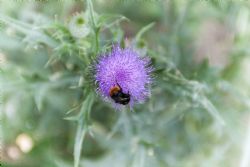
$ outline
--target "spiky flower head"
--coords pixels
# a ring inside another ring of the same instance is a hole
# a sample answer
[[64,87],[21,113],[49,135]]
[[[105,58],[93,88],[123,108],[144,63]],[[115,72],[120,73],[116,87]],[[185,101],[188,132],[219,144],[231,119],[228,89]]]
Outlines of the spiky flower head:
[[119,86],[124,94],[128,94],[130,96],[130,100],[128,104],[132,107],[135,102],[142,102],[148,97],[150,93],[149,86],[152,80],[150,74],[152,72],[152,68],[150,65],[150,59],[147,57],[140,57],[137,51],[131,48],[127,48],[123,49],[116,45],[113,48],[111,53],[105,54],[100,56],[97,63],[95,68],[96,72],[95,78],[98,84],[98,90],[103,97],[111,101],[119,107],[119,103],[115,103],[114,99],[111,98],[110,93],[111,89],[115,87],[115,86]]
[[69,28],[70,32],[72,35],[73,36],[77,38],[83,38],[87,36],[90,32],[90,28],[88,24],[88,18],[86,13],[78,13],[72,17],[69,23]]

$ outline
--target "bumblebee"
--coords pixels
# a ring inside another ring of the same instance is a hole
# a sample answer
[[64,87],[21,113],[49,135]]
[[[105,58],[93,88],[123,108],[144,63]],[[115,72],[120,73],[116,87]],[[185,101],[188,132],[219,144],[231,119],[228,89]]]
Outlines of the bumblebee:
[[114,103],[118,103],[123,105],[127,105],[130,101],[130,94],[123,93],[122,89],[118,83],[117,85],[116,85],[111,88],[109,93],[111,98],[116,102]]

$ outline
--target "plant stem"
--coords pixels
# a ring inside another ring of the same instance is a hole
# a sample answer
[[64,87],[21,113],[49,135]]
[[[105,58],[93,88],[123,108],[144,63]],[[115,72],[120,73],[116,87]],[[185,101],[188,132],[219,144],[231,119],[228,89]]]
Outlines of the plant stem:
[[99,39],[98,38],[99,34],[99,30],[98,27],[95,31],[95,47],[96,45],[95,50],[95,57],[97,55],[99,48]]
[[95,36],[95,48],[94,50],[95,54],[95,58],[97,54],[99,49],[99,42],[98,38],[99,34],[99,27],[97,27],[95,20],[94,14],[93,5],[91,1],[92,0],[87,0],[87,3],[88,9],[90,13],[90,19],[92,26],[94,30]]

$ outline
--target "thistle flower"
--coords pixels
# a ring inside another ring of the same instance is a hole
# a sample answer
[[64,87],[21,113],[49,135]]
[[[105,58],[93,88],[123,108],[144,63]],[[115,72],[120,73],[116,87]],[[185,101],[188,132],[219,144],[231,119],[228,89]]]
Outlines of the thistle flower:
[[72,35],[73,36],[77,38],[83,38],[87,36],[90,32],[90,28],[88,24],[88,19],[86,14],[82,13],[79,13],[77,14],[71,18],[70,22],[69,23],[69,28],[70,32]]
[[113,102],[116,106],[128,104],[132,107],[135,102],[142,102],[149,96],[150,92],[148,87],[151,82],[151,78],[150,74],[153,68],[150,65],[150,59],[146,57],[143,58],[139,56],[137,52],[131,48],[127,48],[123,49],[117,45],[113,47],[112,52],[101,56],[99,58],[95,68],[96,72],[95,78],[98,85],[98,90],[101,95],[106,99]]

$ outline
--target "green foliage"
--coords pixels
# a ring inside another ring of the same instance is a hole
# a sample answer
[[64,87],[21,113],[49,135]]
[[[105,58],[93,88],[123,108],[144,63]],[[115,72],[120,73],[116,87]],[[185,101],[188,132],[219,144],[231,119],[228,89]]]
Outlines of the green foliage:
[[[6,167],[56,167],[84,166],[91,167],[104,166],[125,167],[183,167],[206,166],[230,167],[241,166],[248,163],[243,152],[250,148],[245,147],[246,130],[249,120],[250,103],[249,98],[249,88],[250,82],[247,75],[250,70],[248,57],[250,40],[248,27],[249,23],[249,2],[243,2],[179,0],[175,1],[146,1],[142,0],[134,1],[95,1],[87,0],[86,2],[78,1],[52,2],[47,1],[21,2],[0,1],[0,55],[1,121],[3,138],[3,156],[1,160]],[[135,47],[142,56],[148,55],[152,60],[154,82],[151,88],[151,96],[145,103],[135,105],[131,113],[129,107],[121,111],[117,111],[96,93],[96,84],[94,80],[93,65],[99,55],[110,51],[113,43],[119,43],[122,47],[129,46]],[[76,37],[70,29],[69,22],[74,18],[74,14],[83,12],[87,16],[86,27],[90,29],[89,35],[82,37]],[[26,152],[19,140],[23,141],[32,140],[32,147]],[[219,64],[213,63],[214,58]]]

